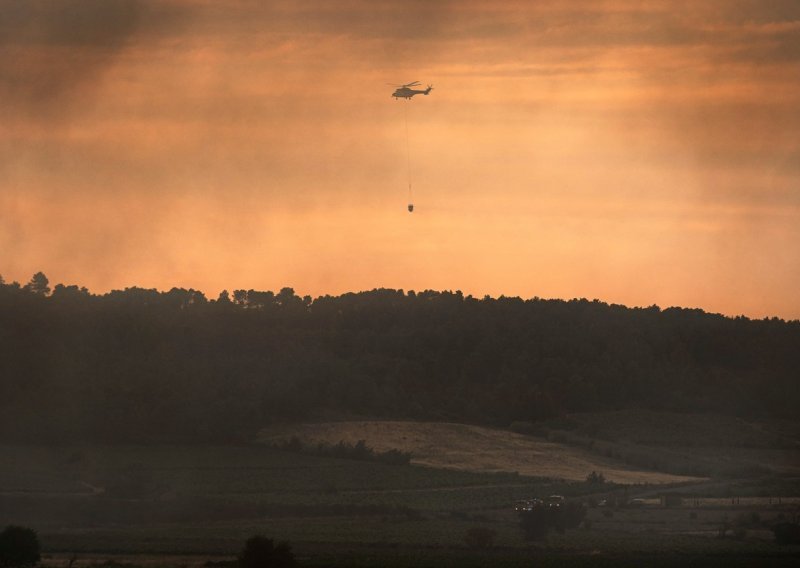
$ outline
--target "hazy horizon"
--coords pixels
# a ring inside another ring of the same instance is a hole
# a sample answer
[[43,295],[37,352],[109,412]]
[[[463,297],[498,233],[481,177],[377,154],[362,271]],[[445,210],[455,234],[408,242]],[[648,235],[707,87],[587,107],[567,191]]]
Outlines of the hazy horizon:
[[[24,283],[40,269],[55,283],[78,284],[98,293],[127,287],[200,289],[212,299],[224,288],[274,290],[287,286],[314,297],[375,288],[457,290],[474,295],[594,299],[631,306],[694,307],[731,316],[800,318],[800,42],[800,4],[791,0],[686,2],[573,0],[558,3],[377,1],[234,2],[221,5],[203,0],[87,0],[59,3],[0,1],[0,276]],[[392,100],[390,85],[417,80],[435,90],[408,103]],[[415,213],[407,213],[405,110],[408,114]]]
[[[773,315],[767,315],[762,317],[750,316],[746,314],[728,314],[705,309],[701,306],[642,304],[626,304],[608,301],[601,298],[585,297],[554,297],[526,296],[503,294],[496,295],[480,293],[474,293],[456,288],[439,290],[426,288],[422,289],[407,289],[387,287],[380,287],[365,289],[344,290],[336,293],[324,292],[317,294],[308,294],[289,285],[280,286],[270,289],[261,289],[245,286],[224,287],[218,290],[209,291],[194,287],[181,287],[175,286],[163,288],[140,286],[134,283],[102,290],[96,290],[88,289],[79,282],[55,282],[48,278],[51,295],[54,287],[60,284],[66,286],[75,286],[86,289],[89,294],[99,296],[115,292],[124,292],[129,289],[154,290],[159,293],[167,293],[174,289],[199,292],[209,301],[216,301],[222,293],[227,292],[230,300],[233,300],[233,293],[238,290],[261,292],[271,292],[276,294],[286,287],[292,289],[297,297],[302,298],[308,296],[314,300],[330,297],[336,298],[351,294],[366,294],[379,290],[391,290],[408,295],[412,293],[419,294],[425,292],[446,293],[461,293],[465,298],[469,297],[479,300],[487,298],[495,300],[505,297],[511,299],[516,298],[526,301],[530,300],[571,302],[576,301],[600,302],[609,305],[615,305],[631,309],[656,307],[662,311],[674,308],[692,310],[699,309],[710,315],[721,315],[728,318],[734,318],[743,316],[753,320],[778,318],[788,322],[800,321],[799,318],[784,317]],[[29,282],[14,280],[17,285],[24,286]],[[7,286],[13,282],[3,277]]]

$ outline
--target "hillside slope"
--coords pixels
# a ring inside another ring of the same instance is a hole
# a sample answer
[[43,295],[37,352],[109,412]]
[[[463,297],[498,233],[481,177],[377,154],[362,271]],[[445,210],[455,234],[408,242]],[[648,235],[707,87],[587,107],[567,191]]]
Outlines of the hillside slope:
[[620,483],[670,483],[699,480],[699,478],[631,468],[618,461],[601,457],[582,449],[508,431],[463,424],[402,421],[349,421],[274,426],[261,432],[261,442],[272,443],[289,439],[294,436],[309,444],[323,443],[335,444],[341,441],[352,444],[362,440],[377,451],[400,450],[412,453],[412,463],[431,467],[482,472],[516,472],[520,475],[570,480],[583,480],[592,471],[602,472],[606,479]]

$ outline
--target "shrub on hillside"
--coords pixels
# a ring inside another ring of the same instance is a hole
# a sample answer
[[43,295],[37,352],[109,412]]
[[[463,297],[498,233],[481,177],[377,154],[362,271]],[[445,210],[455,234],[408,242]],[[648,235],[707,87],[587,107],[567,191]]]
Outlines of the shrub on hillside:
[[366,445],[365,440],[360,440],[354,445],[341,440],[336,444],[331,444],[320,442],[314,446],[303,443],[298,437],[292,435],[291,439],[273,443],[272,447],[276,449],[317,456],[364,461],[369,461],[394,465],[408,465],[413,454],[395,449],[391,449],[384,452],[379,452]]
[[593,470],[586,477],[586,483],[590,485],[601,485],[605,483],[605,479],[604,475]]

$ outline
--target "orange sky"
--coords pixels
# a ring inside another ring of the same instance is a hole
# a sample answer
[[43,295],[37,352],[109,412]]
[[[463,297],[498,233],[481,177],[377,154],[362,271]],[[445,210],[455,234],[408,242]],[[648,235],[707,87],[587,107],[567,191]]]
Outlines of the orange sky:
[[[52,2],[0,1],[0,275],[25,282],[40,269],[55,283],[80,283],[96,293],[127,286],[200,288],[213,298],[221,289],[294,287],[298,293],[316,295],[380,287],[458,289],[474,294],[593,298],[630,305],[691,306],[732,315],[800,317],[800,5],[794,0],[641,1],[631,0],[538,2],[383,0],[254,2],[95,0]],[[395,102],[386,83],[418,81],[435,84],[430,96]],[[415,212],[408,215],[404,111],[408,112]]]

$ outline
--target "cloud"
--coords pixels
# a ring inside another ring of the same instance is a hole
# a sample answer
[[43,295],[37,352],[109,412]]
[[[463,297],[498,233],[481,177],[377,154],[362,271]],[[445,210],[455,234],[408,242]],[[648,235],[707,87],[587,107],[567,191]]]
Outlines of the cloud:
[[116,49],[137,29],[144,6],[140,0],[82,0],[78,1],[38,0],[8,0],[0,4],[3,16],[0,20],[0,43],[6,44],[86,46],[94,48]]
[[4,102],[3,112],[11,114],[23,110],[34,116],[44,113],[47,118],[54,118],[76,102],[70,98],[88,94],[125,47],[136,41],[148,41],[153,35],[160,36],[170,33],[185,19],[186,13],[179,5],[167,2],[162,4],[148,0],[4,0],[0,4],[0,96]]

